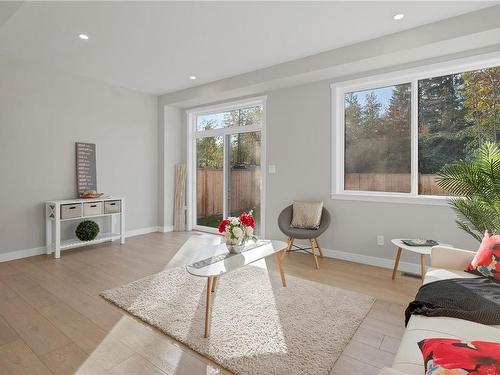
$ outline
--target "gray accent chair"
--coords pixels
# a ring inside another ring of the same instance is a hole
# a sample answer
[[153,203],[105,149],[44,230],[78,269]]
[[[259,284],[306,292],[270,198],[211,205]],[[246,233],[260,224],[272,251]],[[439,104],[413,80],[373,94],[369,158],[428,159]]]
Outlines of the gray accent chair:
[[[278,225],[280,229],[288,238],[287,243],[287,247],[284,252],[285,255],[292,251],[304,251],[313,255],[315,263],[316,269],[319,269],[318,257],[315,250],[318,249],[320,258],[324,256],[323,251],[319,244],[318,237],[326,231],[330,225],[331,219],[330,215],[327,209],[323,207],[320,225],[318,229],[307,229],[295,228],[290,226],[292,221],[293,213],[293,205],[291,205],[282,210],[278,218]],[[305,239],[309,240],[311,247],[300,247],[294,244],[294,239]]]

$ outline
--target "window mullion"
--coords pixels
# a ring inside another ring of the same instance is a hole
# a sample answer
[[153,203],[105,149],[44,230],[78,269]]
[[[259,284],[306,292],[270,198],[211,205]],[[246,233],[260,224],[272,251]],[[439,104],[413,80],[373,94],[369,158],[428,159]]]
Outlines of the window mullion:
[[418,169],[418,80],[414,79],[411,83],[411,190],[410,194],[414,196],[418,196],[418,186],[419,182]]
[[337,162],[339,167],[338,170],[339,173],[337,181],[338,185],[338,192],[344,192],[345,188],[345,181],[344,183],[345,175],[345,118],[345,103],[343,99],[345,94],[341,89],[337,97],[342,98],[338,105],[338,116],[339,130],[337,134],[338,143],[337,144],[338,148],[338,152],[337,156],[338,160]]

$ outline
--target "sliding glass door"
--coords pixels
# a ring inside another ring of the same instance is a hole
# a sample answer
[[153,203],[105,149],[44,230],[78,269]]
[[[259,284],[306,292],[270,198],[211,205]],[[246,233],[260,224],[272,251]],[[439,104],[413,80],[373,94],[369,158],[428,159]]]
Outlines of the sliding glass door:
[[223,172],[224,158],[224,140],[223,136],[217,136],[215,137],[205,137],[196,139],[196,182],[197,192],[196,196],[197,216],[196,225],[207,227],[217,227],[219,221],[223,214],[223,208],[224,196],[223,192],[224,186],[224,176]]
[[190,113],[190,151],[191,157],[189,177],[190,175],[189,208],[191,229],[215,232],[219,223],[222,218],[238,216],[244,212],[253,211],[257,225],[256,230],[257,235],[262,233],[262,179],[261,166],[263,157],[262,145],[263,105],[261,101],[236,105],[232,105],[226,110],[216,110]]
[[252,209],[256,222],[256,233],[260,233],[261,191],[261,131],[255,132],[240,133],[228,136],[228,142],[229,150],[227,190],[227,204],[229,211],[229,216],[235,217],[240,215],[244,212],[248,212]]

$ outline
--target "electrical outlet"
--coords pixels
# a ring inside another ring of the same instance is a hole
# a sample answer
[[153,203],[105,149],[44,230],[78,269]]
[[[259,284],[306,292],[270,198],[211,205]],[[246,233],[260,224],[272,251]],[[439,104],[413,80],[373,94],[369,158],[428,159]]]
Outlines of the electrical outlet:
[[275,174],[276,172],[276,165],[269,165],[268,168],[269,174]]
[[382,235],[377,235],[377,245],[382,246],[384,245],[385,241],[384,236]]

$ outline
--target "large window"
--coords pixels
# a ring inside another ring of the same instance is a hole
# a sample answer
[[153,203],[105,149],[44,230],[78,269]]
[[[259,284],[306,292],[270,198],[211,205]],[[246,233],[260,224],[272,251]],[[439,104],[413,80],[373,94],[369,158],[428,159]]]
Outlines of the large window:
[[418,81],[418,193],[425,195],[447,195],[444,191],[437,186],[435,181],[436,175],[445,165],[470,158],[474,151],[485,141],[498,141],[500,133],[500,67],[490,68],[434,77]]
[[345,166],[344,189],[362,191],[403,192],[410,192],[411,154],[410,130],[411,117],[410,84],[400,84],[392,86],[348,93],[344,94],[345,122]]
[[263,160],[262,149],[262,133],[264,118],[264,102],[262,98],[253,101],[232,103],[214,107],[189,111],[189,144],[190,152],[188,194],[190,228],[215,231],[222,217],[238,216],[243,212],[253,211],[256,222],[256,233],[262,235],[262,203],[263,197],[261,165]]
[[471,158],[475,150],[486,141],[498,142],[500,135],[500,67],[497,62],[480,69],[461,70],[450,74],[416,73],[405,76],[374,80],[372,84],[353,82],[342,85],[333,85],[336,157],[335,170],[333,176],[334,195],[354,195],[395,197],[446,196],[447,192],[437,185],[436,178],[444,166]]
[[255,125],[262,125],[262,106],[260,105],[255,106],[251,105],[251,106],[221,112],[204,114],[197,116],[196,121],[196,131],[202,131],[214,129],[219,129],[236,126]]

